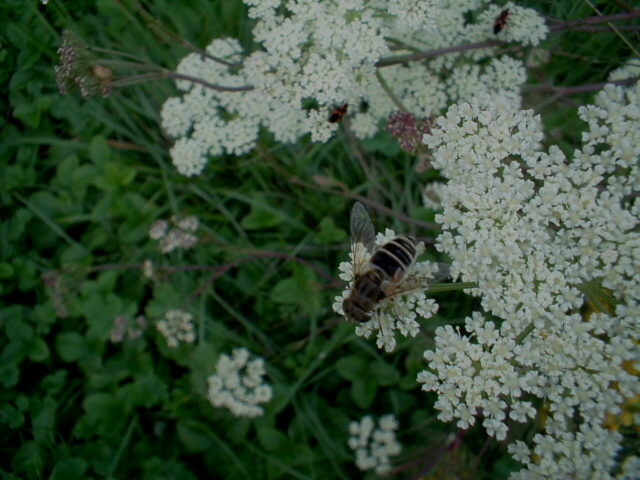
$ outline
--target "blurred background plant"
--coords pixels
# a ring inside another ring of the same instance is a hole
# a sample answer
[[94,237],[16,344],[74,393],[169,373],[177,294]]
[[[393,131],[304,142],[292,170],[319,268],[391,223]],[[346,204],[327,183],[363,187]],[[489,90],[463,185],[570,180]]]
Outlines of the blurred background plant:
[[[246,7],[240,0],[148,1],[143,7],[127,0],[47,2],[7,0],[0,5],[0,106],[1,292],[0,430],[2,441],[0,471],[6,479],[77,479],[100,478],[194,479],[204,475],[223,478],[362,478],[349,442],[351,421],[394,414],[402,452],[383,469],[404,478],[505,478],[521,468],[501,443],[488,436],[480,425],[462,432],[436,420],[435,394],[421,392],[415,375],[424,368],[423,351],[434,346],[434,330],[441,325],[461,325],[479,301],[459,293],[438,294],[439,314],[414,338],[400,339],[395,353],[384,355],[335,315],[330,305],[344,285],[337,276],[339,263],[347,259],[349,210],[355,199],[366,204],[379,230],[386,226],[433,243],[435,210],[422,205],[423,185],[441,178],[425,157],[403,151],[388,131],[358,141],[345,119],[328,142],[312,144],[307,136],[285,145],[261,130],[254,150],[241,156],[223,153],[210,162],[199,177],[178,176],[168,152],[174,142],[161,128],[160,110],[167,99],[179,94],[170,78],[183,56],[209,45],[214,38],[233,37],[247,52],[255,49]],[[529,3],[545,16],[551,29],[550,39],[527,52],[528,77],[523,90],[524,106],[542,114],[546,140],[572,153],[584,128],[577,115],[578,106],[589,102],[608,74],[638,54],[638,14],[624,2],[606,2],[596,7],[583,0]],[[208,401],[209,378],[218,373],[217,365],[238,347],[250,352],[246,377],[231,375],[230,392],[246,380],[245,388],[271,388],[262,417],[242,418]],[[607,426],[624,434],[626,451],[638,451],[637,399],[631,399]],[[86,56],[59,62],[63,31]],[[543,415],[530,424],[516,427],[512,435],[533,436]],[[61,83],[69,91],[78,87],[81,94],[59,94],[60,78],[76,78],[81,67],[82,80]],[[615,14],[606,22],[581,20]]]

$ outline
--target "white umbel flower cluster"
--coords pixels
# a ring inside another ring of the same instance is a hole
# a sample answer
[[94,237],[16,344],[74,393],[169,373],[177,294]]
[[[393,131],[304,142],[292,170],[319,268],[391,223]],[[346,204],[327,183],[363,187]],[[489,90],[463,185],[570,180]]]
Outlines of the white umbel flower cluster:
[[150,228],[149,235],[152,240],[159,241],[161,253],[169,253],[174,250],[181,248],[186,250],[193,248],[196,244],[199,238],[193,233],[199,228],[199,219],[195,216],[180,217],[172,216],[170,221],[160,219],[154,222]]
[[[277,141],[291,143],[309,133],[312,141],[323,142],[330,138],[339,124],[327,122],[330,111],[347,103],[350,127],[359,139],[377,133],[380,122],[398,109],[397,101],[408,111],[422,118],[431,117],[451,103],[468,99],[480,93],[508,92],[513,102],[519,104],[519,89],[527,77],[522,62],[505,55],[495,58],[497,46],[461,51],[422,61],[381,63],[385,58],[488,40],[502,40],[536,46],[548,33],[541,17],[531,10],[509,3],[509,23],[499,36],[492,34],[493,24],[502,7],[487,8],[484,1],[452,2],[444,0],[404,0],[398,3],[375,0],[347,0],[336,2],[325,0],[246,0],[251,18],[256,20],[253,32],[254,41],[263,48],[247,55],[236,39],[215,39],[206,49],[209,57],[194,53],[184,58],[177,68],[179,74],[204,81],[210,85],[184,80],[175,82],[184,95],[167,100],[162,110],[162,126],[177,140],[170,154],[179,173],[189,176],[200,174],[210,157],[225,154],[240,155],[252,150],[261,128],[267,128]],[[482,12],[477,23],[468,22],[474,11]]]
[[196,338],[195,327],[192,314],[178,309],[171,309],[165,313],[165,318],[157,322],[156,327],[166,340],[169,347],[176,348],[182,343],[194,343]]
[[[424,141],[434,151],[433,163],[449,181],[442,193],[443,213],[435,218],[444,227],[436,248],[452,256],[451,276],[479,284],[471,293],[481,297],[482,308],[493,316],[491,320],[478,311],[466,320],[464,331],[445,326],[436,330],[436,350],[424,352],[429,368],[418,375],[424,390],[438,392],[439,419],[456,422],[460,428],[468,428],[482,414],[484,428],[498,439],[506,438],[508,421],[523,422],[536,416],[534,405],[544,398],[550,413],[541,433],[533,437],[533,447],[518,441],[509,447],[513,457],[527,467],[513,479],[612,478],[620,450],[621,433],[603,428],[607,415],[619,413],[621,403],[640,394],[640,384],[630,368],[640,360],[640,233],[639,228],[640,84],[627,88],[608,85],[592,105],[580,109],[579,115],[590,127],[583,135],[583,147],[570,160],[555,146],[546,153],[540,150],[541,122],[531,111],[514,110],[511,101],[486,97],[451,107]],[[581,309],[585,296],[606,311],[586,314]]]
[[266,373],[264,366],[264,359],[260,358],[249,361],[250,353],[246,348],[237,348],[232,351],[232,355],[222,354],[216,366],[216,373],[208,378],[208,399],[215,407],[227,407],[236,417],[257,417],[264,414],[264,408],[258,404],[269,402],[272,397],[272,387],[264,381],[263,377]]
[[371,416],[365,416],[359,421],[352,421],[349,426],[349,432],[351,436],[348,441],[348,445],[356,454],[356,466],[362,471],[373,470],[380,475],[386,475],[391,469],[390,457],[401,453],[401,444],[397,441],[395,432],[398,428],[398,423],[395,415],[389,414],[380,417],[377,429],[374,420]]
[[[391,353],[395,350],[397,343],[394,333],[398,332],[406,337],[415,337],[421,329],[417,318],[429,319],[438,311],[438,306],[433,299],[427,298],[425,291],[436,275],[440,274],[441,268],[439,264],[427,261],[413,263],[395,288],[400,293],[383,300],[373,314],[371,320],[357,325],[355,331],[358,336],[368,338],[377,331],[377,347]],[[353,261],[356,256],[365,260],[366,265],[371,255],[362,244],[356,243],[353,247],[363,249],[361,253],[350,252],[350,261],[341,263],[339,267],[341,279],[348,282],[347,288],[339,295],[335,297],[333,308],[335,312],[344,315],[343,306],[344,299],[350,296],[354,278],[354,272]],[[376,239],[376,247],[381,247],[398,236],[394,231],[387,229],[384,234],[378,233]],[[416,258],[424,252],[424,245],[421,241],[416,248]]]

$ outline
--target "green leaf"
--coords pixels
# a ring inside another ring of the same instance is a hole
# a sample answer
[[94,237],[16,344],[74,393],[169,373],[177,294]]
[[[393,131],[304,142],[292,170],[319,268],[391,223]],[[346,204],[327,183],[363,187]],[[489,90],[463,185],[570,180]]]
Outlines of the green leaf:
[[50,109],[54,99],[54,96],[41,96],[30,102],[21,103],[14,109],[13,116],[21,120],[30,127],[37,128],[40,122],[42,112]]
[[57,352],[64,361],[71,362],[76,362],[90,354],[85,337],[76,332],[66,332],[60,334],[56,337],[55,344]]
[[54,443],[56,413],[57,403],[53,397],[48,396],[38,405],[33,405],[34,412],[32,415],[32,429],[34,437],[39,443],[45,442],[50,444]]
[[272,451],[282,449],[287,443],[287,436],[281,431],[271,426],[267,425],[262,422],[256,422],[256,431],[258,439],[263,448],[268,451]]
[[381,362],[376,362],[371,364],[369,368],[372,376],[377,379],[376,380],[379,386],[389,386],[397,384],[401,378],[400,372],[394,367],[388,364]]
[[64,386],[66,382],[67,370],[61,370],[63,369],[55,371],[54,373],[45,376],[40,385],[42,389],[48,392],[53,395],[58,393]]
[[319,313],[321,306],[321,301],[315,272],[310,268],[303,265],[294,264],[293,269],[293,276],[279,281],[272,289],[270,293],[271,300],[277,303],[295,306],[297,311],[308,317],[314,317]]
[[352,381],[361,378],[367,369],[367,362],[360,356],[353,355],[351,356],[343,357],[336,362],[335,366],[336,370],[341,377],[347,380]]
[[318,226],[319,228],[316,237],[318,243],[325,244],[337,243],[347,238],[347,234],[345,230],[336,226],[334,218],[330,216],[326,216],[320,221]]
[[[19,379],[20,371],[15,364],[5,364],[0,366],[0,382],[4,387],[8,389],[14,387],[17,383]],[[4,358],[4,351],[3,356]]]
[[279,212],[273,207],[268,206],[267,201],[263,198],[253,203],[250,211],[241,221],[241,225],[248,230],[254,230],[274,227],[285,221],[285,216]]
[[5,262],[0,262],[0,278],[4,279],[9,278],[14,275],[14,270],[13,266],[9,263]]
[[49,478],[51,480],[82,480],[86,478],[85,473],[88,466],[87,462],[81,458],[77,457],[67,457],[58,461],[53,469]]
[[12,405],[7,404],[2,407],[0,411],[0,422],[7,424],[9,428],[14,429],[18,428],[23,425],[25,417],[19,410]]
[[385,131],[381,131],[373,137],[361,140],[361,146],[367,151],[380,153],[388,157],[396,156],[401,150],[398,142],[393,138],[389,132]]
[[77,245],[71,245],[61,250],[61,263],[65,265],[81,263],[86,260],[88,260],[91,258],[89,250],[85,246]]
[[362,409],[368,409],[372,404],[376,394],[377,388],[377,384],[375,379],[370,377],[365,376],[365,377],[358,378],[353,381],[351,387],[351,396],[354,402]]
[[44,463],[40,451],[39,445],[34,441],[26,441],[20,446],[18,450],[12,458],[10,463],[12,468],[15,472],[24,474],[29,478],[42,478],[42,475]]
[[14,317],[14,318],[10,320],[5,323],[5,330],[7,336],[11,342],[27,343],[31,342],[34,336],[34,330],[29,324],[22,320]]
[[177,428],[178,437],[188,451],[194,453],[199,452],[203,452],[213,449],[214,445],[212,441],[206,433],[203,428],[197,428],[183,421],[178,421]]
[[117,396],[122,402],[133,408],[138,407],[142,407],[149,408],[159,403],[168,397],[167,390],[167,384],[153,374],[148,374],[136,379],[135,381],[122,386],[118,391]]
[[125,307],[124,303],[120,297],[112,293],[102,294],[98,293],[89,296],[82,301],[82,310],[89,326],[87,333],[87,338],[106,340],[108,339],[114,323],[114,319],[121,314],[131,314],[132,306]]
[[89,423],[94,425],[98,424],[98,432],[105,435],[121,434],[124,426],[128,421],[127,416],[129,411],[113,394],[104,392],[96,392],[86,396],[82,403],[83,408],[86,413],[86,417]]
[[126,168],[119,164],[111,162],[104,165],[104,171],[103,175],[96,177],[94,183],[100,189],[107,191],[114,191],[131,183],[135,177],[136,171],[131,168]]
[[79,166],[71,172],[70,178],[76,188],[84,188],[89,185],[93,184],[94,180],[100,173],[99,168],[94,165],[88,164],[84,164]]
[[94,164],[100,165],[104,165],[108,163],[111,159],[111,149],[108,144],[106,138],[102,135],[95,135],[92,139],[89,146],[89,157]]
[[49,348],[47,344],[43,338],[38,336],[33,339],[29,346],[27,351],[27,355],[32,361],[37,362],[41,362],[49,358],[50,354]]

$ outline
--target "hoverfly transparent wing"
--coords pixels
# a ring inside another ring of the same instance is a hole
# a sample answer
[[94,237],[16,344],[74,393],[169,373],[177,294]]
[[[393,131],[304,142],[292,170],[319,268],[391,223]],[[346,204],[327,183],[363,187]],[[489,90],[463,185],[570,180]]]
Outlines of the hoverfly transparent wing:
[[358,243],[362,244],[370,255],[375,251],[375,240],[376,236],[374,228],[370,218],[364,206],[360,202],[356,202],[352,208],[350,220],[351,245],[352,249],[354,276],[363,270],[365,264],[367,264],[365,252],[362,248],[357,247]]
[[433,274],[433,279],[429,281],[430,284],[437,283],[445,279],[450,277],[450,273],[451,265],[446,263],[437,262],[438,267],[438,271]]
[[413,275],[410,273],[397,283],[388,285],[383,289],[388,298],[392,298],[407,295],[421,290],[427,292],[431,286],[442,281],[450,276],[450,264],[438,262],[437,265],[438,268],[436,272],[427,276]]
[[353,244],[358,243],[362,243],[371,254],[375,248],[375,231],[370,218],[364,206],[360,202],[356,202],[352,208],[350,220],[350,226],[351,240]]

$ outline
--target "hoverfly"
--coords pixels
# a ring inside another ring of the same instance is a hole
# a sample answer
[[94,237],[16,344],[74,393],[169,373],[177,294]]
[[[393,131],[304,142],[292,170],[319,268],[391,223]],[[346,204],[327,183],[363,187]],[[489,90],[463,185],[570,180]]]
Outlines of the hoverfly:
[[356,202],[351,212],[350,225],[352,248],[353,279],[349,295],[343,300],[342,310],[349,321],[366,322],[370,320],[385,300],[426,288],[429,284],[448,276],[448,265],[442,264],[434,278],[416,277],[409,278],[405,275],[415,263],[418,247],[415,238],[408,236],[399,236],[379,247],[375,243],[375,233],[371,220],[364,207],[360,202]]
[[493,30],[493,34],[497,34],[504,28],[505,28],[508,18],[509,14],[509,10],[505,8],[496,19],[494,23]]
[[336,123],[338,122],[346,115],[348,107],[348,104],[344,104],[336,108],[331,112],[329,117],[328,120],[330,123]]

